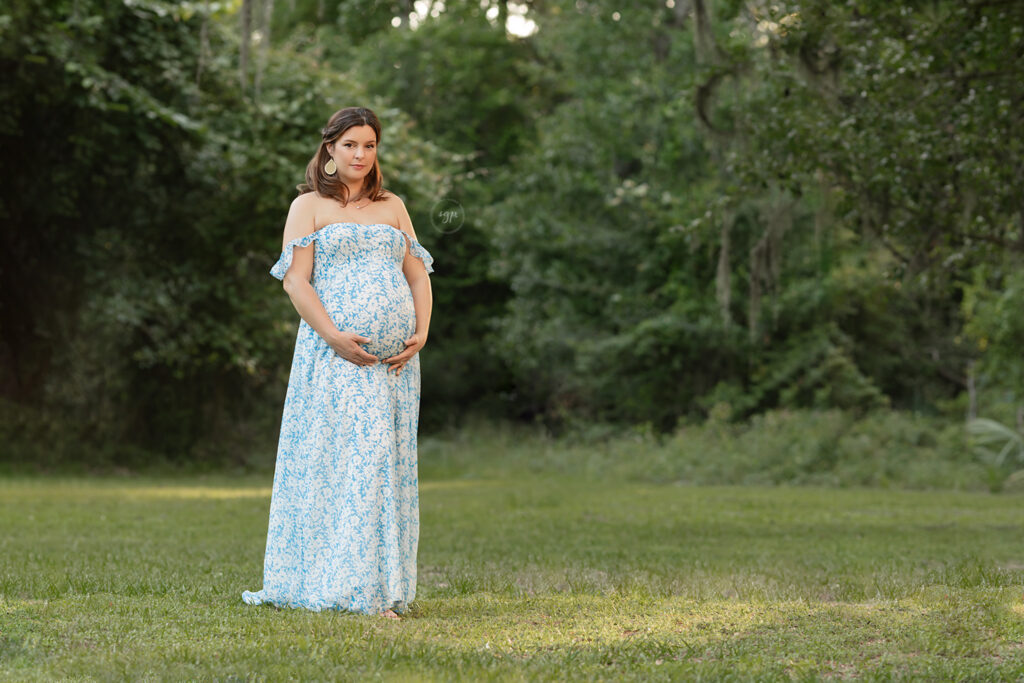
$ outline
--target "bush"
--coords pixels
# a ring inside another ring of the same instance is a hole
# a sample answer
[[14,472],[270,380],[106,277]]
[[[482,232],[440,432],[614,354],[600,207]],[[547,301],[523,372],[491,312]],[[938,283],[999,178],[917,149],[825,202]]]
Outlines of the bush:
[[727,410],[712,409],[712,418],[700,423],[684,425],[668,436],[659,435],[650,425],[621,429],[606,425],[578,424],[556,437],[546,430],[498,423],[482,423],[421,440],[420,465],[422,477],[491,477],[514,471],[566,474],[588,478],[688,484],[861,486],[918,489],[960,489],[983,490],[988,487],[985,469],[968,450],[964,425],[941,419],[893,411],[877,411],[861,416],[849,410],[779,410],[762,413],[742,423],[729,423]]

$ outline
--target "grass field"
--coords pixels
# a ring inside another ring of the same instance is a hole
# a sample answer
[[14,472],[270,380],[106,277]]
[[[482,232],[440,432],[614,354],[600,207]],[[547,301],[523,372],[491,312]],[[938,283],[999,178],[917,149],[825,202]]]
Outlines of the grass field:
[[0,487],[0,680],[355,680],[370,677],[428,679],[789,679],[845,678],[1012,679],[1024,676],[1024,509],[1018,496],[978,493],[805,488],[707,487],[590,481],[568,476],[519,474],[493,478],[422,479],[418,593],[409,616],[400,622],[360,615],[247,606],[240,591],[261,588],[271,476],[209,476],[174,479],[7,477]]

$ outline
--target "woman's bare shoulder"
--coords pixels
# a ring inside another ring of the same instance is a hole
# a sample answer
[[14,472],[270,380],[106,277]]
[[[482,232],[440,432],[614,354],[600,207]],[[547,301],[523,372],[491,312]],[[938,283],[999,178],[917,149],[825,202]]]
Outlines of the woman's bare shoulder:
[[319,201],[318,194],[314,191],[308,191],[299,194],[292,200],[292,205],[298,208],[310,208],[315,206]]
[[397,227],[416,240],[416,235],[409,212],[403,199],[398,195],[390,191],[386,199],[388,207],[395,218]]
[[382,201],[387,208],[389,213],[393,216],[395,221],[394,225],[405,232],[409,232],[408,226],[410,225],[408,218],[408,213],[403,200],[396,194],[388,190],[382,190]]
[[383,202],[400,216],[407,214],[407,211],[405,203],[399,195],[391,191],[384,190],[382,194]]

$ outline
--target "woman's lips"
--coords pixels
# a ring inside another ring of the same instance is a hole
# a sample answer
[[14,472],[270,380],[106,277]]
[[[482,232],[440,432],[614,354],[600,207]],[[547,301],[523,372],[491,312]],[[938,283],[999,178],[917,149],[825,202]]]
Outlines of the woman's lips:
[[365,167],[365,165],[352,165],[354,168],[361,169]]

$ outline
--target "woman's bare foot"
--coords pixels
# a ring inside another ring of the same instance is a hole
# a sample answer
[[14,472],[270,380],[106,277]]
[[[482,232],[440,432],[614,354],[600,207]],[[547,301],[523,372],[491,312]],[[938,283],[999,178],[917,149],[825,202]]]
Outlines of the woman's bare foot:
[[402,618],[392,610],[390,609],[384,611],[379,615],[389,618],[399,620]]

